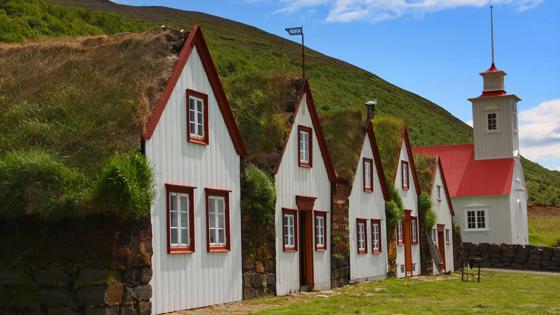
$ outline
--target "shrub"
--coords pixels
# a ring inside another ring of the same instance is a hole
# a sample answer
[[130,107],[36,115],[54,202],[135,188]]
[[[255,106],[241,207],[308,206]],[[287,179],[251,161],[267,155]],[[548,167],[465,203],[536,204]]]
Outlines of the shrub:
[[153,177],[151,168],[145,157],[136,152],[130,152],[132,153],[116,155],[104,166],[96,183],[93,198],[96,208],[100,208],[104,212],[114,213],[117,217],[127,220],[137,220],[146,217],[150,212],[151,203],[154,197],[155,193],[153,186]]
[[436,222],[437,216],[435,212],[433,211],[432,206],[431,198],[425,193],[421,193],[418,197],[418,206],[420,218],[423,227],[425,231],[431,230]]
[[248,200],[245,206],[251,217],[253,222],[251,222],[257,226],[261,226],[272,223],[274,219],[274,209],[276,197],[275,188],[272,178],[269,176],[262,170],[250,163],[245,170],[246,183],[244,200]]
[[42,150],[30,150],[26,151],[14,151],[6,153],[0,157],[0,203],[0,217],[6,219],[14,219],[26,215],[36,215],[45,219],[53,219],[65,216],[73,216],[78,214],[78,205],[84,197],[88,182],[80,172],[64,164],[61,158]]
[[387,221],[390,227],[394,227],[397,222],[402,219],[404,212],[404,208],[401,196],[397,190],[394,186],[390,186],[390,200],[386,204],[386,211]]

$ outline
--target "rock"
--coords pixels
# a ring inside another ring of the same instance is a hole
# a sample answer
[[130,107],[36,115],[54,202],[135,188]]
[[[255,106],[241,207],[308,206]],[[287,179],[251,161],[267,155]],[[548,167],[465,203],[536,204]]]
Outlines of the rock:
[[263,263],[261,261],[257,261],[255,264],[255,269],[257,273],[265,273],[265,269]]
[[151,299],[152,295],[152,289],[150,285],[142,285],[135,288],[134,289],[134,293],[135,293],[138,300],[143,301],[148,301]]
[[249,287],[244,287],[243,290],[243,299],[247,300],[250,299],[254,299],[255,297],[255,290],[253,288]]
[[252,274],[252,276],[251,283],[253,288],[261,288],[266,286],[266,276],[260,274],[254,273],[256,274]]
[[119,308],[117,307],[110,307],[108,308],[86,308],[85,311],[85,315],[120,315]]
[[137,296],[133,288],[131,288],[127,286],[127,287],[124,288],[124,302],[129,304],[134,303],[136,302],[137,298]]
[[30,282],[30,280],[28,276],[24,273],[19,271],[0,271],[0,286],[11,286],[15,285],[26,284]]
[[124,287],[122,283],[111,283],[107,285],[106,298],[106,303],[111,306],[120,304],[123,298],[124,291]]
[[106,285],[97,285],[95,286],[89,286],[80,288],[77,292],[77,296],[78,304],[81,306],[89,307],[94,306],[104,306],[106,303]]
[[136,285],[141,284],[145,284],[149,283],[152,277],[152,269],[150,268],[128,268],[124,273],[123,280],[124,282]]
[[265,265],[266,271],[270,273],[274,273],[276,272],[275,268],[275,264],[274,260],[270,259],[265,261]]
[[111,273],[111,271],[106,269],[83,269],[79,274],[78,278],[76,282],[78,287],[85,286],[97,285],[101,284],[105,284]]
[[273,285],[275,286],[275,273],[270,273],[267,275],[267,279],[266,281],[268,285],[268,286]]
[[149,302],[139,302],[138,307],[138,314],[141,315],[150,315],[151,313],[151,303]]
[[138,314],[138,310],[136,305],[133,304],[131,305],[122,306],[121,309],[120,315],[136,315]]
[[245,270],[253,270],[254,266],[254,262],[253,259],[249,258],[244,258],[242,264],[242,268]]
[[35,272],[35,280],[39,286],[44,287],[53,287],[57,288],[61,287],[65,287],[69,284],[69,279],[68,274],[61,270],[47,270],[43,271]]
[[39,292],[39,301],[41,305],[50,306],[71,306],[71,293],[66,291],[65,289],[56,288],[54,289],[41,289]]

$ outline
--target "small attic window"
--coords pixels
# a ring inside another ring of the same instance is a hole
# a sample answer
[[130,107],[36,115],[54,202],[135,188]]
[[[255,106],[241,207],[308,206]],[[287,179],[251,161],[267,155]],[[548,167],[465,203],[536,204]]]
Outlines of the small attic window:
[[188,89],[187,90],[187,110],[186,108],[187,116],[187,139],[189,142],[201,144],[208,144],[208,96],[203,93]]
[[368,158],[363,158],[363,178],[364,192],[373,192],[373,160]]
[[298,165],[301,167],[308,167],[308,168],[312,167],[312,129],[308,127],[303,126],[299,125],[298,128]]
[[442,200],[442,196],[441,193],[442,187],[441,185],[437,185],[437,200],[440,201]]
[[401,173],[402,189],[407,190],[408,190],[410,186],[409,183],[409,163],[406,161],[401,161]]
[[497,129],[497,113],[495,112],[488,112],[487,115],[487,131],[496,131]]

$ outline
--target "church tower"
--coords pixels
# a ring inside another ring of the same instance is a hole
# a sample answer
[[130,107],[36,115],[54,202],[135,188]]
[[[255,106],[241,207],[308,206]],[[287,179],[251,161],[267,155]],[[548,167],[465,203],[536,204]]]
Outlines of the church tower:
[[517,102],[521,100],[515,94],[507,94],[505,90],[504,81],[506,73],[495,66],[494,59],[493,26],[492,8],[491,11],[491,33],[492,55],[492,63],[489,69],[479,74],[483,77],[483,90],[481,95],[477,97],[469,99],[472,104],[475,160],[484,160],[506,158],[519,157],[518,119],[517,114]]

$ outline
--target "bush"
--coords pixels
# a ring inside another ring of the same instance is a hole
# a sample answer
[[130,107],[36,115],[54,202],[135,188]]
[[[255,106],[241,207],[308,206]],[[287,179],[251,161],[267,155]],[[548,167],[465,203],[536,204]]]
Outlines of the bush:
[[262,226],[268,224],[272,224],[274,220],[274,210],[276,197],[274,184],[272,178],[269,176],[262,170],[250,163],[245,169],[246,185],[244,193],[244,200],[248,201],[245,207],[251,216],[254,226]]
[[0,217],[4,219],[14,219],[26,215],[36,215],[45,219],[53,219],[65,216],[74,216],[78,214],[78,205],[84,197],[88,182],[80,172],[64,164],[61,158],[42,150],[32,150],[28,151],[14,151],[6,153],[0,157],[0,203]]
[[152,201],[154,197],[155,193],[153,186],[153,178],[152,171],[145,157],[136,152],[126,154],[116,155],[104,166],[97,180],[94,192],[93,198],[96,208],[99,208],[106,212],[114,213],[117,217],[127,220],[137,220],[145,217],[149,215]]
[[394,227],[397,222],[402,219],[404,212],[404,208],[401,196],[397,190],[394,186],[390,186],[390,200],[386,204],[386,213],[387,221],[390,227]]
[[418,206],[420,218],[423,227],[426,232],[432,229],[436,222],[437,216],[435,212],[433,211],[432,206],[431,198],[425,193],[421,193],[418,197]]

